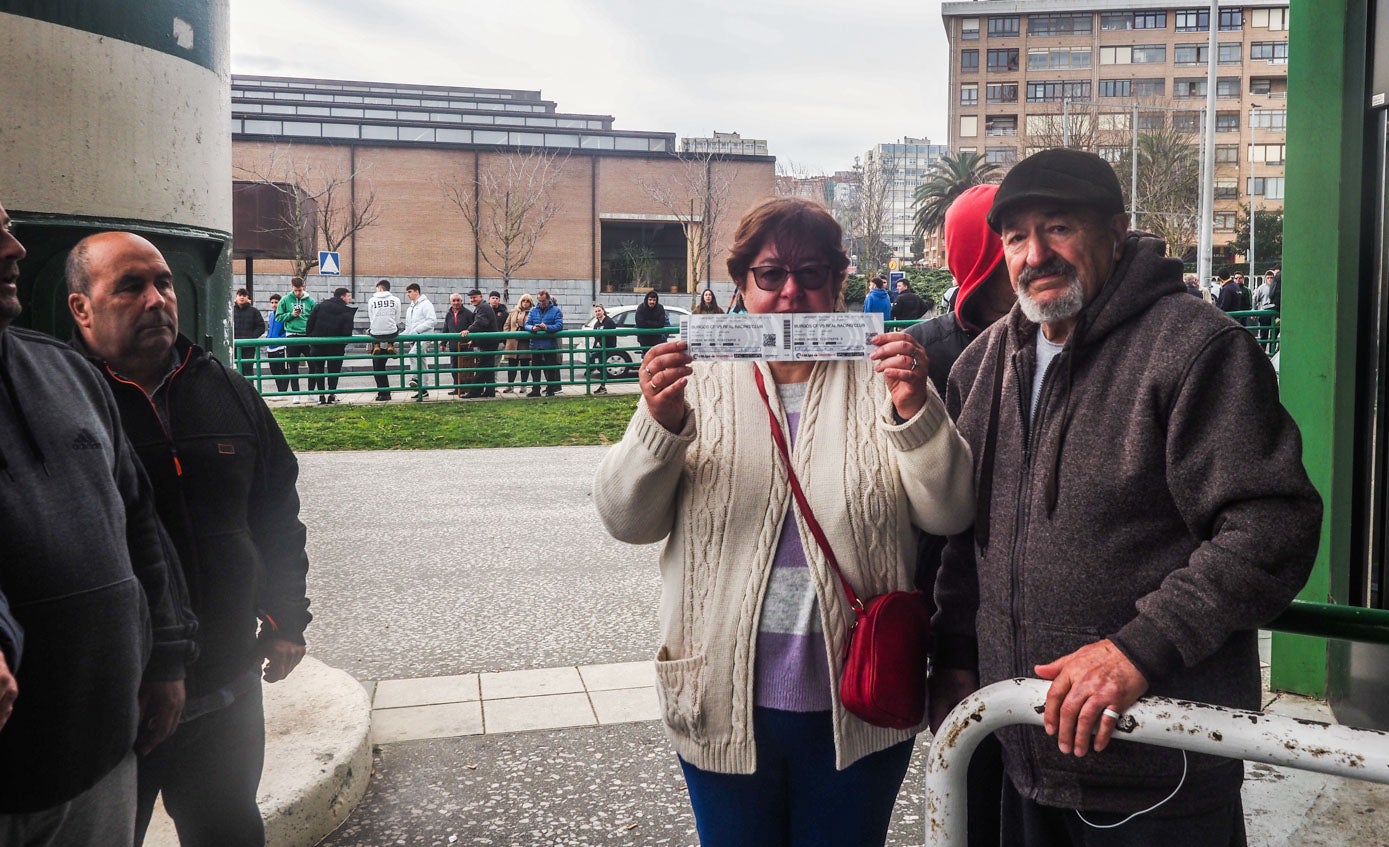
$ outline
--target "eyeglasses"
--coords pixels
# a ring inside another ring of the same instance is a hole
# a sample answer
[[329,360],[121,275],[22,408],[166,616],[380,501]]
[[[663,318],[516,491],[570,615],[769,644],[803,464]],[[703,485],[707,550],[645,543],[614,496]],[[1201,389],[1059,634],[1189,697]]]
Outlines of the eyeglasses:
[[833,273],[829,265],[815,264],[792,269],[776,266],[761,266],[749,268],[759,289],[770,292],[779,290],[790,277],[794,276],[800,288],[807,290],[818,290],[830,282]]

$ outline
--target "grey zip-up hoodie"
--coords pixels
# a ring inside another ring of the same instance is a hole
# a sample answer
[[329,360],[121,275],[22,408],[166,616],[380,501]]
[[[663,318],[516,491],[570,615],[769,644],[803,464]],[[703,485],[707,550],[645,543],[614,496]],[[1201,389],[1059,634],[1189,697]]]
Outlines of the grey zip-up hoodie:
[[137,692],[142,679],[183,679],[185,663],[193,657],[192,622],[176,580],[172,549],[161,535],[150,485],[126,439],[113,398],[96,371],[67,346],[46,335],[11,327],[0,332],[0,575],[0,592],[25,635],[14,712],[0,732],[0,813],[30,812],[68,801],[100,780],[133,749],[139,715]]
[[[1282,611],[1305,582],[1317,548],[1322,505],[1302,466],[1300,432],[1279,402],[1274,370],[1249,332],[1184,290],[1179,262],[1162,257],[1160,241],[1131,232],[1113,275],[1086,310],[1045,376],[1034,421],[1027,424],[1038,328],[1016,307],[966,349],[952,372],[947,402],[973,452],[978,506],[974,530],[950,540],[936,584],[940,666],[978,669],[981,685],[1017,676],[1105,637],[1111,639],[1149,680],[1147,693],[1256,710],[1260,691],[1256,628]],[[1135,812],[1163,799],[1181,780],[1181,753],[1122,741],[1082,758],[1062,755],[1040,728],[1018,728],[1001,731],[1009,776],[1022,795],[1046,805],[1119,813]],[[1243,777],[1239,761],[1192,754],[1185,787],[1155,815],[1185,814],[1228,802]]]

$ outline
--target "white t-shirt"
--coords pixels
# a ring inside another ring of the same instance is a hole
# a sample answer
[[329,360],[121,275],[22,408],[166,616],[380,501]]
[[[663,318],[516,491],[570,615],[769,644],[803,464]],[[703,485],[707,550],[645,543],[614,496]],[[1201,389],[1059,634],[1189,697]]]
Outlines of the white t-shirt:
[[1045,337],[1045,333],[1040,327],[1037,334],[1036,355],[1036,369],[1032,386],[1031,401],[1029,408],[1029,423],[1035,421],[1038,404],[1045,375],[1051,363],[1064,347],[1064,342],[1059,344],[1052,342]]

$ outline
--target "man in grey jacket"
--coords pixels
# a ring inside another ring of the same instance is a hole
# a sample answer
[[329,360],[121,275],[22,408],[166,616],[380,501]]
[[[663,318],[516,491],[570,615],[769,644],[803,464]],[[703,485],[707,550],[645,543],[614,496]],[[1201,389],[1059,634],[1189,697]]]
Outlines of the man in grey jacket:
[[938,651],[931,709],[936,720],[973,687],[1023,675],[1050,680],[1042,729],[1015,727],[999,732],[1006,753],[1002,843],[1024,847],[1071,845],[1222,847],[1245,844],[1239,761],[1136,745],[1111,737],[1123,712],[1145,693],[1255,710],[1260,704],[1256,630],[1286,607],[1310,572],[1318,541],[1322,505],[1302,466],[1300,433],[1278,400],[1274,370],[1247,330],[1185,293],[1179,261],[1165,258],[1160,240],[1130,231],[1113,168],[1092,153],[1047,149],[1017,164],[1000,186],[987,221],[1003,237],[1004,259],[1020,303],[965,350],[951,374],[947,402],[973,451],[978,505],[974,530],[950,539],[936,583]]
[[20,314],[18,262],[26,253],[11,233],[7,212],[0,206],[0,475],[0,534],[5,544],[0,576],[0,845],[93,845],[133,844],[135,827],[136,757],[161,746],[177,727],[184,704],[185,665],[192,659],[192,618],[186,612],[171,548],[158,525],[154,495],[123,430],[116,405],[101,376],[74,351],[50,336],[9,325]]

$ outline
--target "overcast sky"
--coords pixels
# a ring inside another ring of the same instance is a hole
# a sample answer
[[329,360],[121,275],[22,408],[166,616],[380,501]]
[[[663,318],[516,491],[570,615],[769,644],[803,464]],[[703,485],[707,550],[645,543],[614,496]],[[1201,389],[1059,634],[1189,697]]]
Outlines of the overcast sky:
[[873,144],[915,135],[946,144],[947,47],[937,0],[236,0],[232,4],[232,72],[241,73],[538,90],[563,112],[612,115],[617,129],[672,132],[681,137],[735,131],[747,138],[766,139],[779,162],[810,174],[844,169]]

